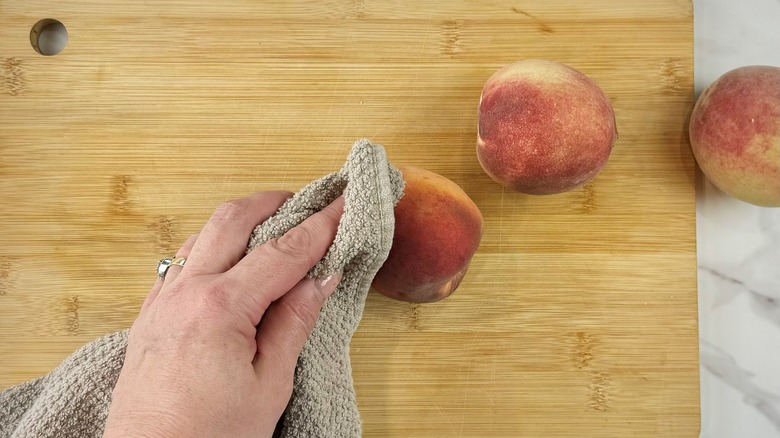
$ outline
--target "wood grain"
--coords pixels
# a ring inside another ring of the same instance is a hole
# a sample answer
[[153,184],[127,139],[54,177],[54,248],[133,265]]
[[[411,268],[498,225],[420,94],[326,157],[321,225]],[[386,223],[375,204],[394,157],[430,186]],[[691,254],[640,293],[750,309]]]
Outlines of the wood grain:
[[[393,162],[423,166],[458,182],[480,207],[486,220],[484,240],[461,287],[451,298],[433,305],[409,305],[370,295],[362,324],[352,344],[353,367],[366,436],[537,436],[560,437],[697,436],[699,417],[694,184],[694,164],[687,143],[686,122],[692,103],[692,8],[689,1],[524,0],[387,2],[366,0],[257,2],[248,0],[140,2],[69,0],[28,2],[0,0],[0,250],[0,388],[45,374],[82,343],[131,323],[154,278],[156,259],[170,254],[205,221],[218,203],[259,189],[297,189],[341,165],[352,141],[363,136],[385,145]],[[500,66],[527,57],[562,61],[586,73],[602,87],[614,104],[620,137],[604,173],[585,188],[556,196],[534,197],[504,191],[483,173],[475,157],[476,106],[483,82]],[[69,43],[61,54],[45,58],[31,49],[29,29],[42,18],[57,18],[69,29]]]

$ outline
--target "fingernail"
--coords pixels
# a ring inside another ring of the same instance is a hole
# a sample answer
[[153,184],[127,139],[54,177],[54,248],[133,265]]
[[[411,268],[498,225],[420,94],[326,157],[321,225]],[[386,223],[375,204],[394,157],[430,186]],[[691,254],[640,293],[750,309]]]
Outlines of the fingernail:
[[321,291],[325,292],[325,296],[330,296],[335,290],[338,284],[342,277],[342,272],[337,272],[323,277],[319,277],[316,281]]

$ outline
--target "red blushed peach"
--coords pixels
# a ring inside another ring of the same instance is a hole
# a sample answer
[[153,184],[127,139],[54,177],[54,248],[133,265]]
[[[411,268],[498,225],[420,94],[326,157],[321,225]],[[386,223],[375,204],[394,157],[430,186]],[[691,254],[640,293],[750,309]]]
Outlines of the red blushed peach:
[[395,207],[395,228],[393,244],[387,260],[377,274],[373,282],[373,287],[385,296],[403,301],[421,303],[438,301],[450,295],[459,285],[466,273],[470,262],[480,243],[482,232],[483,218],[479,209],[462,189],[452,181],[427,170],[410,166],[400,166],[406,184],[404,195]]
[[719,188],[735,198],[761,206],[780,207],[780,68],[767,66],[748,66],[735,69],[722,76],[702,93],[693,110],[689,127],[689,134],[693,153],[704,174]]
[[617,136],[615,116],[608,98],[592,80],[575,69],[556,62],[540,60],[527,60],[509,65],[495,73],[485,84],[479,101],[477,153],[479,161],[486,173],[498,183],[510,189],[529,194],[553,194],[575,189],[595,178],[606,164]]

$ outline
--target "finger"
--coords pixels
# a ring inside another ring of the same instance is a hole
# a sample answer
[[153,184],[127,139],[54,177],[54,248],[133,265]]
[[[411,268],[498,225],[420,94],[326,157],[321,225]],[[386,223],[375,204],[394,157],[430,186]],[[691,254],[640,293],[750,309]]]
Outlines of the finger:
[[207,274],[222,273],[234,266],[243,256],[246,251],[249,239],[254,228],[274,214],[279,208],[293,194],[285,191],[274,191],[272,192],[259,192],[247,197],[229,201],[220,205],[215,211],[202,230],[187,262],[188,266],[193,273]]
[[[164,278],[158,277],[142,305],[141,310],[142,311],[150,305],[157,297],[165,284],[170,284],[183,268],[177,265],[173,265],[168,267]],[[199,234],[195,234],[188,237],[188,238],[176,253],[175,257],[188,257],[189,254]]]
[[231,301],[239,306],[238,310],[247,314],[254,324],[258,323],[265,310],[274,301],[295,286],[318,261],[324,256],[335,237],[344,204],[344,197],[339,197],[324,209],[314,214],[277,239],[273,239],[257,247],[228,272],[230,280],[239,285],[229,291]]
[[156,280],[141,306],[140,312],[142,312],[149,307],[159,294],[160,291],[163,286],[163,280],[158,276],[157,280]]
[[303,279],[287,293],[273,303],[268,309],[258,329],[256,337],[257,345],[257,355],[254,365],[258,376],[270,382],[277,382],[288,387],[293,378],[297,360],[307,339],[311,335],[320,311],[325,301],[335,290],[342,275],[338,273],[323,279]]
[[[190,236],[176,253],[175,257],[182,257],[186,259],[188,258],[198,238],[199,233]],[[185,261],[185,266],[174,265],[170,265],[163,280],[164,285],[172,283],[183,269],[184,269],[188,261]]]

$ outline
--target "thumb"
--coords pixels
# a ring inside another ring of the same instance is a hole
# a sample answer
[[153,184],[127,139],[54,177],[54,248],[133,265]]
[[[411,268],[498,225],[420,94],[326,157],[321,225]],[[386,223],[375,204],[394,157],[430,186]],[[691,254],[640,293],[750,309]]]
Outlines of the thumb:
[[258,328],[256,337],[257,347],[257,354],[254,365],[257,375],[272,384],[278,383],[289,389],[293,378],[298,357],[313,329],[320,311],[325,301],[335,290],[342,275],[338,273],[325,278],[313,279],[307,278],[302,280],[287,293],[272,303],[266,312]]

